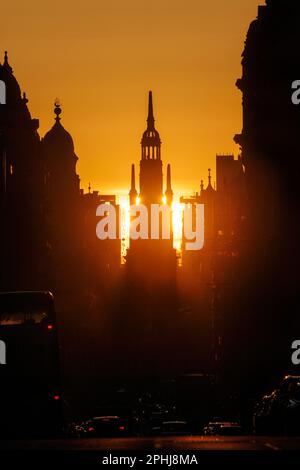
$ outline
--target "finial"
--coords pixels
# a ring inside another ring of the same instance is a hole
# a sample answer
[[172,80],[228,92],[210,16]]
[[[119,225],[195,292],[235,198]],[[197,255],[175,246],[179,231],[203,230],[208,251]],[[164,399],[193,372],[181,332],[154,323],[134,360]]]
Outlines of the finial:
[[8,61],[8,53],[9,52],[5,51],[4,56],[4,60],[3,67],[12,74],[13,70],[9,64]]
[[56,116],[55,120],[57,121],[55,122],[59,122],[61,118],[59,117],[62,112],[61,108],[61,104],[59,100],[60,99],[56,99],[54,105],[55,107],[54,112]]
[[204,183],[202,179],[200,183],[200,189],[202,193],[204,189]]
[[211,184],[211,170],[209,167],[208,172],[208,182],[210,186]]
[[148,129],[154,129],[154,121],[155,123],[153,112],[153,104],[152,95],[152,91],[149,91],[148,108],[148,118],[147,116]]
[[89,181],[88,192],[90,195],[91,193],[91,184]]
[[26,105],[28,102],[28,98],[27,100],[26,92],[23,92],[23,100],[25,103]]

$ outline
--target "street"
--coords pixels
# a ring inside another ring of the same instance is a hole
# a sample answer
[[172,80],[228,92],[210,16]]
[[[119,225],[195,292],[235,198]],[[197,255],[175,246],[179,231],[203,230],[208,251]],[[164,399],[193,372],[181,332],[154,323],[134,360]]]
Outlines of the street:
[[120,465],[126,468],[140,467],[144,465],[169,466],[177,466],[180,461],[188,465],[200,465],[205,468],[213,463],[229,464],[233,467],[240,468],[246,464],[258,466],[286,464],[297,456],[300,449],[300,438],[266,437],[245,436],[241,437],[210,437],[193,436],[189,437],[128,438],[115,439],[80,439],[25,441],[0,441],[1,463],[14,464],[28,464],[45,468],[60,468],[60,464],[67,468],[94,468],[104,465]]
[[119,438],[72,439],[58,440],[14,441],[4,440],[0,441],[0,451],[22,451],[26,450],[31,451],[51,451],[86,452],[97,451],[102,452],[108,449],[112,451],[143,451],[147,450],[156,451],[188,451],[192,450],[203,451],[269,451],[273,452],[284,451],[300,451],[300,437],[291,438],[283,437],[263,437],[253,436],[231,437],[208,437],[204,436],[178,437],[171,437],[140,438]]

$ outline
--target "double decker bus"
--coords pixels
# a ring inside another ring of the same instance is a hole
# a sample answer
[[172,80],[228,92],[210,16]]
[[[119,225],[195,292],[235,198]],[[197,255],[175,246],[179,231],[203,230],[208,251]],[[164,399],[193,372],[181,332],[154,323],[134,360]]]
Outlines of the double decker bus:
[[49,292],[11,292],[7,293],[0,293],[0,340],[5,349],[0,366],[0,434],[1,438],[22,437],[55,437],[61,432],[63,421],[62,399],[60,382],[59,351],[53,294]]

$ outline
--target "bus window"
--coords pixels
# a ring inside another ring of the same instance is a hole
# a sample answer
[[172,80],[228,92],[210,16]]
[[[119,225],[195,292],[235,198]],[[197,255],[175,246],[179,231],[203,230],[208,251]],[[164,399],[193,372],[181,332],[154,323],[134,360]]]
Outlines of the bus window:
[[35,324],[39,324],[45,321],[48,317],[46,311],[33,311],[25,312],[20,311],[16,312],[1,312],[0,319],[0,326],[5,326],[20,325],[28,323]]

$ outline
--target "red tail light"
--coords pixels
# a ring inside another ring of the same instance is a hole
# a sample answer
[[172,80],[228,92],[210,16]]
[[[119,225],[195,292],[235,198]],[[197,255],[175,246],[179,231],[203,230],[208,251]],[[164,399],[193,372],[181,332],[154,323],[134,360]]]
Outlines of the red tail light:
[[53,330],[53,325],[52,324],[48,324],[47,327],[48,330]]
[[89,427],[88,430],[90,432],[92,432],[96,430],[92,427]]
[[60,396],[59,395],[55,395],[54,394],[53,399],[56,401],[60,400]]
[[119,426],[118,430],[119,428],[119,431],[125,431],[125,427],[123,426]]

